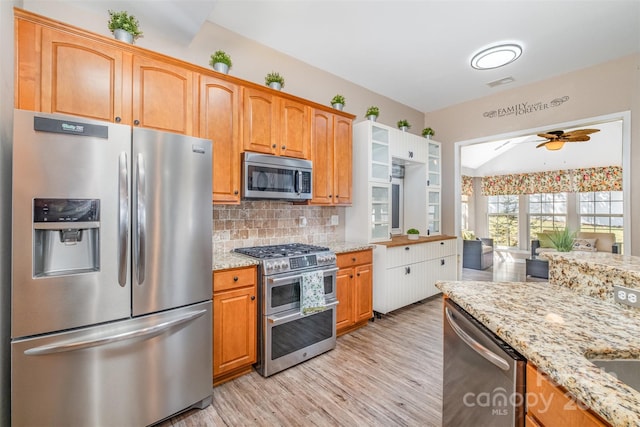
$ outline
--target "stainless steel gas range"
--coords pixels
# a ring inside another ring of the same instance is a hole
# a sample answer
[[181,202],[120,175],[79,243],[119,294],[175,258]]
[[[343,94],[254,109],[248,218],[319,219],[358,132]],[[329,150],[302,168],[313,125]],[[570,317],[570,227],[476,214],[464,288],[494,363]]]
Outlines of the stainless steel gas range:
[[[259,295],[260,299],[258,321],[259,332],[258,336],[259,360],[255,367],[258,372],[266,377],[283,370],[334,348],[336,344],[336,274],[337,270],[335,254],[325,247],[303,244],[285,244],[235,249],[236,252],[259,259]],[[312,275],[322,276],[324,295],[324,305],[319,311],[304,315],[301,309],[303,280]]]

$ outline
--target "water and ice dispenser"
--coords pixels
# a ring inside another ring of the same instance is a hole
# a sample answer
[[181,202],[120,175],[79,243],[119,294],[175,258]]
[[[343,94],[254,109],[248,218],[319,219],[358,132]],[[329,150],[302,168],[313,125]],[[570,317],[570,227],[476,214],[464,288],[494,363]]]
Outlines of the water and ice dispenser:
[[99,271],[100,267],[99,241],[100,237],[100,199],[70,199],[36,198],[33,202],[33,227],[34,231],[33,254],[34,263],[33,268],[33,277],[43,277],[76,274]]

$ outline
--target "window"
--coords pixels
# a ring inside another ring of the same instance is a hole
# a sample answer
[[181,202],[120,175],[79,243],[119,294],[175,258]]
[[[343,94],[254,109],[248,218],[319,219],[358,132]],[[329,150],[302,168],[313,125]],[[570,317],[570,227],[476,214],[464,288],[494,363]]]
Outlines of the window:
[[567,225],[567,193],[543,193],[541,194],[532,194],[528,196],[528,200],[529,232],[530,240],[537,240],[537,233],[550,230],[559,229],[564,229]]
[[494,245],[510,247],[518,247],[518,215],[519,207],[518,196],[514,195],[501,195],[499,196],[488,196],[488,209],[489,229],[490,237],[494,239]]
[[587,192],[579,193],[578,203],[578,207],[580,222],[580,231],[589,232],[603,232],[615,234],[617,243],[622,243],[624,235],[623,230],[623,191],[601,191],[599,192]]

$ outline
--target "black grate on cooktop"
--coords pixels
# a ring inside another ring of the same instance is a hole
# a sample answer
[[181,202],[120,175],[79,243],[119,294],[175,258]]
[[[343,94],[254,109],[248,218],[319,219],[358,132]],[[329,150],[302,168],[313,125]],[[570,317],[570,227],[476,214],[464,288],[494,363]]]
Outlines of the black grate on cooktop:
[[233,251],[259,259],[285,257],[299,255],[310,254],[320,252],[329,251],[330,248],[313,245],[297,243],[293,243],[289,244],[269,245],[243,248],[238,248]]

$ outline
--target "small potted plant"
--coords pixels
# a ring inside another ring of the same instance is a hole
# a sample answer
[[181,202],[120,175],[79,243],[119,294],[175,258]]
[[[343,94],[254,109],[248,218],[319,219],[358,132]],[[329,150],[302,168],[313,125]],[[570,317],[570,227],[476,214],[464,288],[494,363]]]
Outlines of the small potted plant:
[[266,75],[265,80],[265,84],[273,89],[278,90],[282,89],[284,86],[284,78],[277,72],[271,72]]
[[379,117],[379,108],[376,106],[372,106],[367,109],[365,116],[368,120],[376,122],[378,115]]
[[345,105],[346,105],[345,101],[345,97],[342,95],[338,94],[333,97],[331,101],[331,105],[336,109],[342,111],[344,106]]
[[229,70],[232,66],[232,62],[230,56],[225,52],[221,50],[217,50],[214,54],[211,55],[210,64],[213,68],[215,70],[224,74],[228,74]]
[[422,130],[422,136],[430,140],[435,133],[433,129],[429,127],[427,127]]
[[138,20],[133,15],[129,15],[126,11],[115,12],[117,11],[108,10],[109,15],[108,28],[114,35],[117,40],[123,41],[131,44],[143,34],[140,30]]
[[397,123],[397,127],[401,130],[403,131],[407,131],[411,126],[407,120],[405,119],[401,120],[400,119]]
[[570,229],[566,227],[560,230],[554,229],[554,232],[549,234],[549,238],[555,247],[558,252],[569,252],[572,250],[576,233],[569,230]]
[[415,228],[411,228],[407,230],[407,238],[410,240],[418,240],[420,232],[416,229]]

